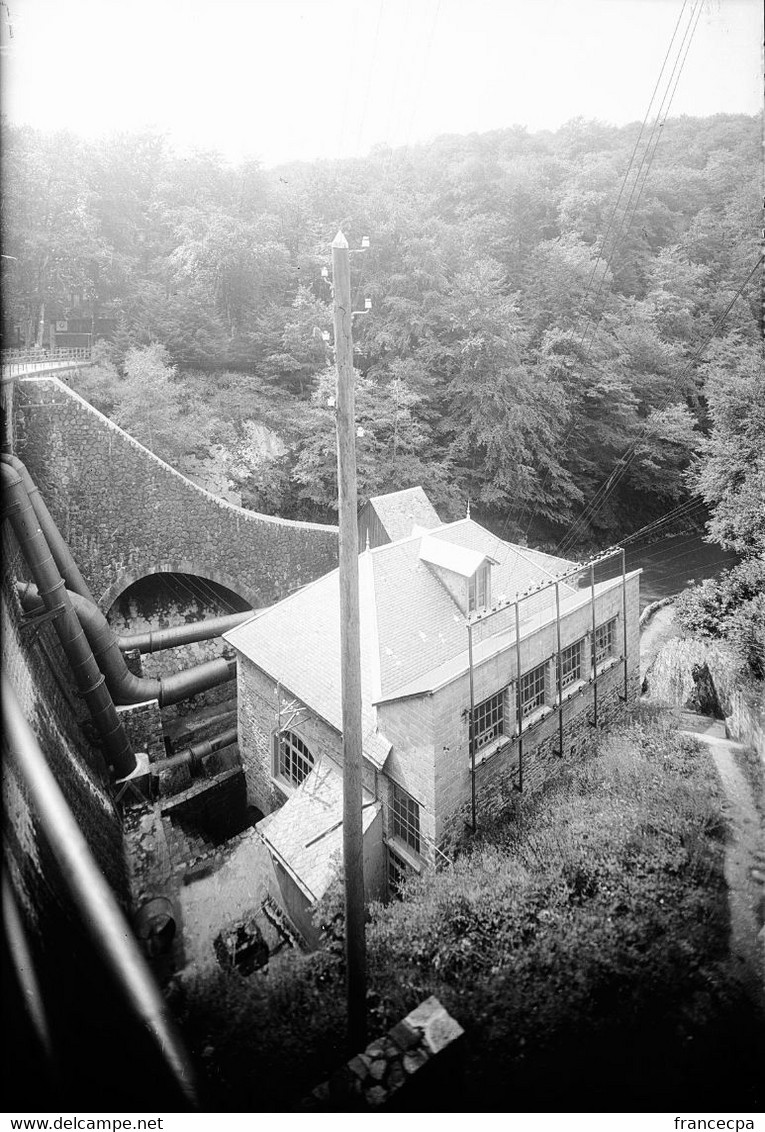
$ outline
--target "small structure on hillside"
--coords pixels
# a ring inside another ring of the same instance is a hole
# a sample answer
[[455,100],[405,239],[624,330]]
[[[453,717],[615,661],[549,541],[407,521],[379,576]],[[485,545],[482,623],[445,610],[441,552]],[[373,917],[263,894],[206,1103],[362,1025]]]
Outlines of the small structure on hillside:
[[417,486],[384,495],[373,497],[360,509],[358,519],[359,546],[361,550],[368,544],[371,549],[410,536],[416,528],[428,530],[441,525],[441,520],[421,486]]
[[[639,668],[639,572],[611,574],[602,560],[583,566],[501,540],[470,518],[430,527],[364,550],[359,558],[366,886],[369,899],[391,894],[404,875],[434,865],[456,829],[503,809],[514,790],[537,788],[557,761],[590,742],[592,724],[603,722],[622,699],[637,695]],[[286,904],[302,918],[327,885],[332,848],[340,846],[342,765],[339,584],[337,571],[333,571],[224,635],[238,653],[239,743],[250,803],[269,816],[260,828],[285,878]],[[374,500],[377,515],[386,515],[388,500]]]

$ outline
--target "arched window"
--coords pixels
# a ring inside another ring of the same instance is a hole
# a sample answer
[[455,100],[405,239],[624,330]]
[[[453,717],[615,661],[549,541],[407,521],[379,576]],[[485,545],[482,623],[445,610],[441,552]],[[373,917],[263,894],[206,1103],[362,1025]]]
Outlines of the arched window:
[[297,786],[304,780],[314,765],[314,757],[300,737],[289,731],[282,731],[278,737],[277,772],[278,776]]

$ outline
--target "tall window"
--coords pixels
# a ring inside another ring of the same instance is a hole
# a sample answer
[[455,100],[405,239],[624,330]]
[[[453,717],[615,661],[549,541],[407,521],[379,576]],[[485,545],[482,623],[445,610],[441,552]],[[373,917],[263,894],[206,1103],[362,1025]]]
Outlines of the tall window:
[[475,749],[478,750],[500,737],[505,732],[505,692],[504,689],[475,706],[474,713],[474,727]]
[[490,604],[490,564],[486,561],[468,581],[468,612],[485,608]]
[[420,820],[419,805],[409,794],[393,782],[392,801],[392,831],[394,836],[398,837],[416,852],[420,852]]
[[561,685],[564,690],[581,680],[583,648],[583,642],[579,641],[563,649],[561,653]]
[[277,736],[278,744],[276,760],[276,772],[278,776],[290,782],[295,786],[300,785],[307,776],[314,764],[313,756],[301,738],[290,731],[283,731]]
[[407,865],[398,854],[397,855],[389,845],[387,848],[388,870],[388,892],[390,898],[400,897],[402,885],[411,874]]
[[617,622],[616,617],[604,625],[596,627],[595,632],[595,659],[598,664],[615,655],[616,626]]
[[545,675],[546,665],[543,663],[520,677],[519,692],[522,717],[526,717],[544,705],[545,699]]

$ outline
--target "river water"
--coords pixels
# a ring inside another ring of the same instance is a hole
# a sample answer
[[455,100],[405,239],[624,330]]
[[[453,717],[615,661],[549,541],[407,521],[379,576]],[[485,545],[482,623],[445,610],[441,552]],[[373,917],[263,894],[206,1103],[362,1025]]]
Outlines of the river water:
[[680,534],[664,538],[647,546],[626,547],[626,570],[643,569],[640,586],[641,608],[654,601],[677,593],[693,581],[698,582],[716,575],[722,570],[735,564],[738,559],[735,553],[727,552],[717,545],[705,542],[701,535]]

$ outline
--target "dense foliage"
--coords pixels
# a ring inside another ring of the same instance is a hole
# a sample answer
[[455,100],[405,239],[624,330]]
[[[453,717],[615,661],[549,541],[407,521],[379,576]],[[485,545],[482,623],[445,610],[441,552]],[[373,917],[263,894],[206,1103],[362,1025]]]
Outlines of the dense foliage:
[[[723,873],[724,828],[720,814],[719,785],[710,756],[668,719],[643,708],[637,720],[563,771],[542,796],[524,796],[447,869],[411,881],[401,901],[374,909],[368,932],[371,1032],[377,1037],[429,994],[436,994],[467,1030],[466,1071],[458,1095],[443,1102],[463,1111],[648,1111],[756,1105],[762,1037],[729,959],[727,893]],[[219,972],[186,983],[178,1004],[188,1037],[207,1066],[212,1105],[246,1111],[287,1109],[343,1060],[343,961],[337,941],[342,928],[342,902],[332,890],[319,912],[328,945],[310,957],[297,957],[250,979]]]
[[[359,390],[361,496],[422,482],[446,516],[470,499],[481,515],[515,537],[559,538],[627,454],[625,472],[589,518],[589,536],[600,541],[666,510],[687,495],[683,473],[708,423],[707,377],[724,371],[733,383],[751,371],[757,337],[757,286],[751,282],[724,323],[719,322],[758,255],[760,126],[754,117],[719,115],[665,121],[655,159],[637,169],[645,146],[637,124],[621,128],[576,119],[554,133],[511,128],[482,135],[440,137],[430,146],[374,151],[364,160],[296,164],[266,172],[251,163],[232,168],[210,152],[177,157],[157,135],[121,135],[94,145],[68,135],[4,129],[3,241],[6,315],[33,342],[52,320],[85,313],[117,320],[105,375],[87,377],[86,393],[101,380],[113,410],[164,456],[185,469],[212,456],[218,476],[241,491],[245,504],[291,516],[330,519],[335,502],[329,332],[332,292],[321,274],[336,227],[342,223],[353,248],[369,233],[372,248],[352,261],[356,308],[370,297],[373,309],[354,323]],[[263,421],[276,429],[283,444],[268,463],[252,458],[248,421]],[[154,349],[146,365],[134,351]]]
[[721,351],[718,343],[712,351],[705,390],[711,424],[710,434],[701,441],[698,455],[688,472],[689,481],[710,507],[709,538],[726,549],[736,551],[742,560],[735,566],[681,594],[675,609],[680,625],[697,638],[725,640],[744,670],[756,679],[765,681],[765,381],[761,346],[739,343],[733,351]]

